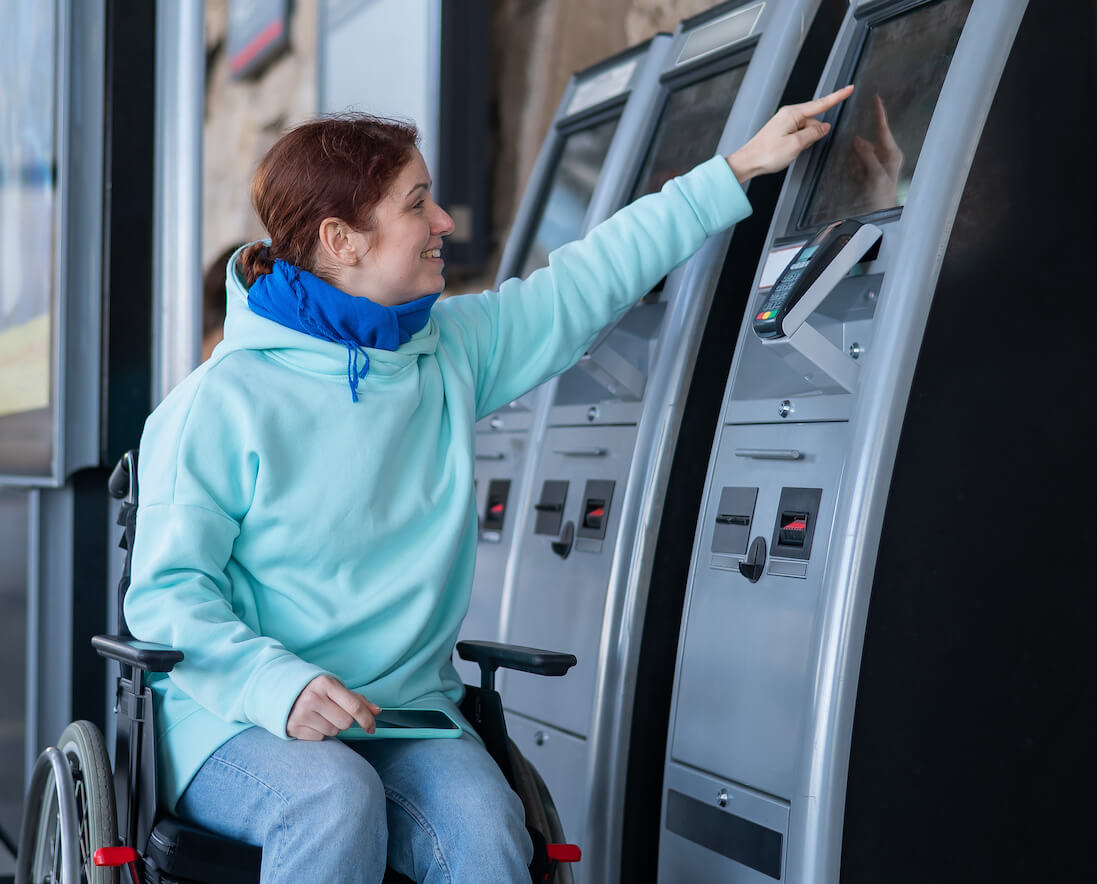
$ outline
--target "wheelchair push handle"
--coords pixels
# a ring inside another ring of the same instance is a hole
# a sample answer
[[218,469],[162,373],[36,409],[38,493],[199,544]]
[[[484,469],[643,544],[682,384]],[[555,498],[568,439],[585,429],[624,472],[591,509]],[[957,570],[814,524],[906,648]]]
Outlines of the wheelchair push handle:
[[123,499],[125,503],[134,504],[137,500],[137,450],[130,450],[125,452],[113,469],[108,481],[109,494],[116,499]]

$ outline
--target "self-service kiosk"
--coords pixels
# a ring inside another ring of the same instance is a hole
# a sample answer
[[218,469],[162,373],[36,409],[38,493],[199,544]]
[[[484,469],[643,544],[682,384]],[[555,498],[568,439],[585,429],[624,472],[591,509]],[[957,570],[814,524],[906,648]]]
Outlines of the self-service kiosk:
[[[575,872],[584,881],[610,882],[621,875],[621,838],[628,746],[637,664],[656,537],[686,399],[720,267],[733,235],[730,231],[703,246],[707,260],[693,260],[673,272],[591,345],[583,359],[549,386],[544,432],[530,451],[527,517],[514,539],[507,579],[504,636],[509,643],[567,649],[580,661],[567,678],[546,686],[513,671],[500,677],[511,737],[538,768],[553,793],[565,830],[584,846],[584,862]],[[726,154],[746,141],[776,110],[819,2],[739,1],[683,22],[676,31],[659,78],[659,102],[638,144],[633,173],[614,195],[600,190],[591,212],[610,202],[618,205],[659,189],[668,180],[721,152]],[[819,65],[802,88],[807,92],[817,79]]]
[[[1072,279],[1093,236],[1092,133],[1060,153],[1046,141],[1077,95],[1093,95],[1093,9],[1010,0],[863,0],[851,4],[816,94],[855,82],[855,94],[830,115],[833,131],[789,170],[738,335],[698,522],[678,652],[662,801],[660,882],[1073,880],[1052,871],[1079,865],[1068,833],[1085,829],[1058,813],[1074,790],[1071,772],[1091,748],[1080,734],[1084,692],[1093,690],[1094,660],[1075,618],[1091,624],[1094,604],[1080,562],[1065,551],[1071,479],[1049,483],[1047,464],[1068,454],[1071,423],[1024,410],[1082,362],[1068,347],[1046,355],[1033,349],[1044,273]],[[1056,617],[1045,610],[1044,587],[1054,587]],[[1069,50],[1062,41],[1075,30],[1086,35]]]
[[[629,157],[658,95],[658,78],[671,36],[661,34],[572,76],[540,152],[501,259],[497,283],[515,276],[524,277],[548,263],[548,253],[582,235],[595,223],[616,207],[610,199],[592,207],[596,192],[615,189],[606,183],[630,167]],[[496,639],[500,636],[501,610],[505,607],[504,582],[511,541],[521,517],[525,456],[531,439],[543,433],[545,403],[550,383],[477,422],[475,475],[479,528],[477,559],[469,610],[461,630],[460,638]],[[479,683],[477,666],[455,658],[455,665],[466,683]]]

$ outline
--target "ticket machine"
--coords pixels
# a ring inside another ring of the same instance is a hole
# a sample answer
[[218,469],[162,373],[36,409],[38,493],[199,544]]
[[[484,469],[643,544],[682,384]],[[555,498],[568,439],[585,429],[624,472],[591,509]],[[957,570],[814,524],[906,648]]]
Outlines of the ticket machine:
[[[594,341],[578,364],[560,376],[550,389],[544,434],[531,449],[528,518],[515,537],[507,579],[505,640],[515,644],[566,649],[580,660],[568,677],[546,686],[520,673],[506,672],[500,682],[511,737],[538,768],[553,794],[566,831],[584,846],[584,861],[575,873],[585,881],[610,882],[621,874],[620,840],[632,699],[656,535],[694,367],[721,265],[733,235],[714,236],[701,251],[709,257],[680,266]],[[659,78],[660,100],[643,137],[633,174],[613,200],[619,204],[659,189],[666,181],[721,152],[725,154],[744,143],[776,110],[819,2],[739,0],[683,22],[676,31]],[[810,90],[819,72],[817,66],[803,89]]]
[[[658,880],[669,882],[1058,880],[1080,827],[1053,811],[1070,800],[1070,771],[1091,745],[1075,735],[1095,667],[1075,617],[1092,624],[1093,600],[1080,561],[1063,554],[1070,493],[1047,479],[1047,464],[1070,447],[1032,426],[1046,419],[1023,409],[1082,363],[1067,347],[1045,355],[1031,349],[1044,271],[1072,279],[1093,237],[1092,133],[1051,160],[1042,145],[1075,94],[1093,95],[1093,13],[1014,0],[861,0],[851,3],[816,94],[856,83],[854,95],[828,116],[835,128],[790,169],[754,279],[724,397],[695,539],[676,667],[662,803]],[[999,532],[983,515],[1033,516]],[[1051,590],[1066,617],[1048,617],[1041,586]],[[1071,31],[1085,32],[1079,49],[1059,42]],[[1069,439],[1069,420],[1055,426]]]
[[[551,128],[538,157],[502,256],[497,283],[515,276],[524,277],[548,263],[548,253],[577,238],[616,207],[611,197],[591,206],[597,191],[614,191],[612,180],[634,165],[631,158],[641,128],[651,116],[653,103],[658,97],[658,79],[671,36],[662,34],[574,75],[566,89]],[[506,603],[503,590],[509,550],[521,512],[525,457],[532,436],[537,439],[543,430],[547,385],[504,407],[477,423],[475,476],[479,525],[479,544],[470,606],[459,638],[496,640],[500,634],[500,611]],[[480,683],[477,666],[455,658],[455,665],[466,683]]]

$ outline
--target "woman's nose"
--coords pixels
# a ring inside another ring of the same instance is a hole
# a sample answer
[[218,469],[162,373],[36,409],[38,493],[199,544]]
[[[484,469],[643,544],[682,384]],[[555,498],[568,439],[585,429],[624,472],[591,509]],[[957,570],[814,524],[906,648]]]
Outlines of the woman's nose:
[[432,229],[433,233],[440,236],[448,236],[454,231],[454,222],[450,215],[441,207],[437,207],[437,212]]

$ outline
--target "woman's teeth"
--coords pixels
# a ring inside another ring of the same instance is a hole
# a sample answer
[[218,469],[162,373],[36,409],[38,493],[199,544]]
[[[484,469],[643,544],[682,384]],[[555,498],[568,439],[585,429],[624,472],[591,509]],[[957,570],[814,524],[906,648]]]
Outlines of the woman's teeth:
[[441,249],[430,249],[421,253],[421,257],[428,258],[441,258]]

